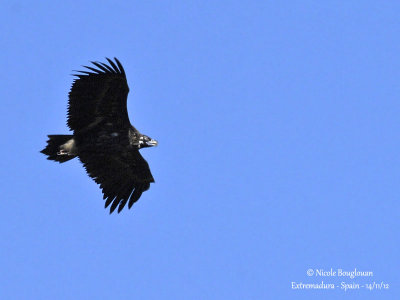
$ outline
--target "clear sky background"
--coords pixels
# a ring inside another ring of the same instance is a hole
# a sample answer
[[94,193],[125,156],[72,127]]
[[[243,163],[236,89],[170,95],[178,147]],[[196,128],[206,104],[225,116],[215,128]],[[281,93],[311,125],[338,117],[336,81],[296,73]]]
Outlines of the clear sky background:
[[[400,269],[399,257],[400,137],[400,1],[49,1],[6,1],[1,2],[0,16],[1,36],[0,83],[1,119],[0,175],[1,183],[0,220],[0,299],[399,299]],[[39,152],[45,145],[47,134],[67,133],[66,119],[67,97],[73,78],[70,74],[92,60],[104,60],[105,56],[119,58],[126,70],[130,89],[128,108],[131,121],[141,131],[159,141],[159,147],[140,151],[149,163],[156,182],[131,209],[111,216],[105,208],[100,188],[87,176],[78,159],[61,165],[47,160]],[[373,271],[373,278],[307,277],[308,268]],[[340,283],[374,283],[389,283],[389,290],[340,290]],[[318,283],[337,284],[336,290],[292,290],[292,282]]]

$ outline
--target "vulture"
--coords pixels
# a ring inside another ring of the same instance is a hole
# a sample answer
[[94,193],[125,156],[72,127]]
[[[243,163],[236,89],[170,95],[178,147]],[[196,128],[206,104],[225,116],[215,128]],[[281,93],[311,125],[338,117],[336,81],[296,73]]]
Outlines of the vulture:
[[40,152],[46,155],[48,160],[52,160],[61,163],[68,161],[76,157],[81,161],[87,173],[101,187],[106,208],[110,205],[110,214],[117,208],[118,213],[128,204],[129,210],[154,181],[149,166],[140,153],[140,149],[157,145],[157,141],[139,132],[130,122],[127,110],[127,98],[129,89],[124,68],[117,58],[113,60],[106,58],[109,63],[97,62],[91,62],[94,66],[83,66],[88,70],[82,71],[77,71],[69,95],[67,119],[67,125],[73,133],[68,135],[48,135],[47,146]]

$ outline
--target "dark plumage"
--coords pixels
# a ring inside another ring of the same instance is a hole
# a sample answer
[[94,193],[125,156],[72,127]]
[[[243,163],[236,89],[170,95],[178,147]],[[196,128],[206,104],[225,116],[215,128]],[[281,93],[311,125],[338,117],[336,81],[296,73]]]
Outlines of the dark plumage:
[[41,151],[48,159],[62,163],[78,156],[88,174],[101,187],[105,201],[105,208],[111,204],[110,214],[118,207],[118,214],[128,202],[129,209],[139,199],[142,193],[148,189],[154,180],[147,163],[141,155],[138,149],[158,145],[156,141],[141,133],[130,124],[127,109],[127,97],[129,90],[124,69],[119,61],[115,58],[115,62],[107,58],[109,65],[99,62],[91,62],[95,67],[85,66],[89,71],[78,71],[69,94],[68,119],[67,123],[74,135],[49,135],[46,148]]

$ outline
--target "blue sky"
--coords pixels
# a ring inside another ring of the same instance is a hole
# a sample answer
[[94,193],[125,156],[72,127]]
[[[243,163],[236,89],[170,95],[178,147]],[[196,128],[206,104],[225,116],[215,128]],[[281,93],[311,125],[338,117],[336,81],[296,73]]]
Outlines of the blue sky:
[[[2,144],[0,151],[1,200],[0,205],[0,299],[395,299],[399,297],[399,254],[400,97],[400,3],[396,1],[84,1],[77,2],[31,1],[3,1],[0,10],[0,44],[2,51],[0,82]],[[104,60],[105,56],[119,58],[126,70],[130,87],[128,109],[131,121],[140,131],[160,141],[158,148],[143,149],[142,154],[149,163],[156,182],[131,209],[110,216],[105,208],[100,189],[86,174],[78,159],[61,165],[48,161],[38,152],[44,147],[47,134],[67,133],[66,118],[67,95],[73,79],[70,73],[93,60]],[[371,278],[308,277],[306,271],[311,268],[373,271]],[[341,282],[365,284],[375,282],[390,284],[389,290],[340,290]],[[291,282],[318,283],[323,281],[340,286],[333,290],[292,290]]]

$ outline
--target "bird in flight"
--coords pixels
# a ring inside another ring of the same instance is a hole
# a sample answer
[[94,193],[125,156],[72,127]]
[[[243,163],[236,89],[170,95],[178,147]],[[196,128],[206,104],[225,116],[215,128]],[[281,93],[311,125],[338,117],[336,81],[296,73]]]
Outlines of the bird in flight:
[[125,72],[118,59],[114,58],[115,62],[106,57],[108,63],[92,62],[93,66],[84,66],[87,70],[78,72],[69,93],[67,124],[73,134],[67,135],[48,135],[47,146],[40,152],[46,155],[48,160],[52,160],[63,163],[78,156],[89,176],[101,187],[106,208],[110,205],[110,214],[118,207],[118,214],[128,202],[129,210],[154,181],[148,164],[138,151],[142,148],[157,146],[157,141],[141,133],[130,123],[127,110],[127,98],[129,90]]

